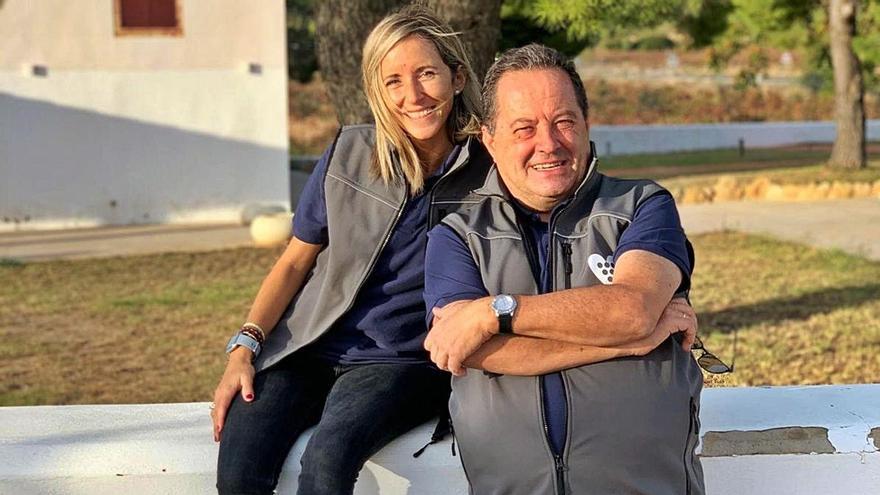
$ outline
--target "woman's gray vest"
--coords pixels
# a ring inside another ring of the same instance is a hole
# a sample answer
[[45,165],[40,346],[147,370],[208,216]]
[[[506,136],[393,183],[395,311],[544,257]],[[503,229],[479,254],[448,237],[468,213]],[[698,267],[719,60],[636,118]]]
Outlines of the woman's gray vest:
[[[387,185],[369,171],[375,140],[375,131],[373,125],[357,125],[342,128],[334,142],[324,183],[328,228],[328,244],[317,256],[315,267],[266,340],[263,351],[253,364],[259,372],[320,337],[351,307],[362,285],[369,275],[402,212],[409,193],[403,180]],[[455,161],[430,192],[429,229],[445,215],[477,202],[472,192],[484,182],[491,161],[481,143],[472,138],[464,144]]]
[[[672,337],[646,356],[616,359],[562,371],[568,406],[567,437],[561,463],[557,463],[550,449],[545,430],[539,378],[488,374],[471,370],[465,377],[454,377],[450,410],[463,464],[474,495],[607,494],[703,494],[702,468],[694,453],[698,440],[698,417],[702,375],[690,353],[684,351]],[[554,290],[600,284],[587,265],[589,255],[611,256],[640,202],[664,190],[651,181],[613,179],[596,172],[596,159],[574,197],[551,220],[550,256]],[[482,201],[467,212],[447,216],[443,221],[465,240],[489,293],[538,294],[538,290],[516,222],[516,213],[494,168],[490,171],[485,186],[475,192],[483,196]]]

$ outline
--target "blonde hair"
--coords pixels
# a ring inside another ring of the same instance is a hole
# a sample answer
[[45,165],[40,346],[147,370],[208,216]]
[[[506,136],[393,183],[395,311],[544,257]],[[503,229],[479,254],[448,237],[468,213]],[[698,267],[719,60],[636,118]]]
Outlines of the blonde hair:
[[[412,195],[423,190],[425,175],[414,145],[395,118],[381,76],[381,62],[391,49],[400,41],[410,36],[418,36],[434,44],[443,61],[451,70],[453,78],[457,71],[462,71],[465,78],[465,85],[460,93],[454,96],[451,111],[446,123],[446,131],[453,142],[461,141],[472,135],[478,135],[480,126],[480,104],[479,87],[463,45],[457,33],[427,8],[418,4],[408,6],[385,17],[371,32],[365,42],[362,61],[362,70],[364,91],[375,121],[376,141],[370,170],[383,180],[386,184],[403,178],[408,184]],[[395,166],[394,155],[399,159],[399,166]]]

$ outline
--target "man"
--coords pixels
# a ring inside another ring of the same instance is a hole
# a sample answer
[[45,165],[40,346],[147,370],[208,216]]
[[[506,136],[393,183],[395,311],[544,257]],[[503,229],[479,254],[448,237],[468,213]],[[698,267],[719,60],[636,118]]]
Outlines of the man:
[[[483,141],[496,164],[479,193],[483,198],[468,212],[450,215],[429,236],[426,265],[426,304],[433,309],[432,329],[425,343],[436,365],[455,374],[450,409],[465,471],[474,494],[550,494],[629,493],[662,494],[704,493],[702,470],[694,452],[698,439],[698,415],[702,376],[689,351],[696,325],[685,301],[669,301],[676,294],[687,294],[693,258],[670,194],[650,181],[617,180],[598,173],[596,152],[589,140],[588,105],[583,85],[571,62],[547,47],[531,45],[506,52],[490,68],[483,87],[484,116]],[[465,367],[485,370],[466,373]],[[689,331],[672,337],[681,328]]]

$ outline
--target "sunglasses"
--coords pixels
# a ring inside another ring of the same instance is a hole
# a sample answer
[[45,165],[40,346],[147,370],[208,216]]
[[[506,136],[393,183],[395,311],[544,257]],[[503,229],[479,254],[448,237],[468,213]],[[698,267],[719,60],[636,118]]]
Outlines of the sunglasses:
[[[695,341],[691,349],[702,351],[697,360],[700,367],[706,371],[713,374],[720,374],[729,373],[734,371],[734,363],[732,362],[730,366],[724,363],[722,360],[706,349],[699,337],[696,337]],[[734,357],[736,354],[736,333],[734,336]]]

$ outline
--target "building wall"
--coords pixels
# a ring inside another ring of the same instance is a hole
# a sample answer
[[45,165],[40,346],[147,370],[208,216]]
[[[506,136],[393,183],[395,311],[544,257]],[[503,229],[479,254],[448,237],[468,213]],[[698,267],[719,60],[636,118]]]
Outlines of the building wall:
[[240,221],[243,211],[265,206],[289,206],[287,151],[287,118],[285,8],[283,0],[244,2],[233,0],[178,0],[182,31],[180,36],[140,35],[115,35],[114,0],[40,0],[5,0],[0,9],[0,125],[0,231],[27,228],[50,228],[137,223]]

